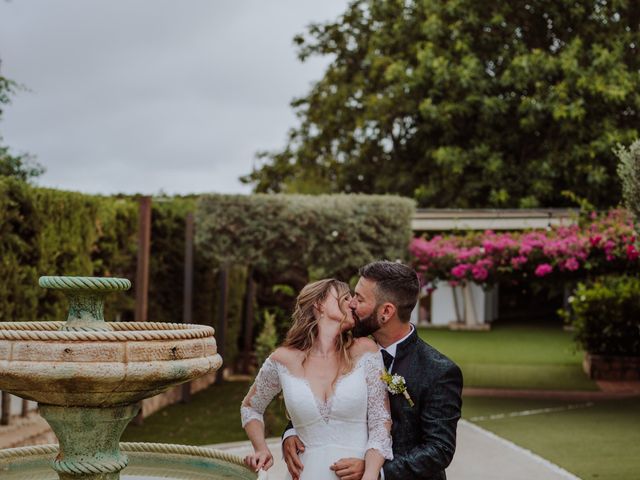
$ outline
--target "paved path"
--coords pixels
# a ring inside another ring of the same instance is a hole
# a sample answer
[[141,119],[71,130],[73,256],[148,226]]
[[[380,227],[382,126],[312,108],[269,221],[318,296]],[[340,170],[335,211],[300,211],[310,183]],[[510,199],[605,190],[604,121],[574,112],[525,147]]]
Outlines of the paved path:
[[[536,455],[469,422],[461,420],[458,425],[457,451],[453,462],[447,470],[447,480],[574,480],[578,478]],[[285,479],[286,467],[281,459],[279,438],[275,438],[268,441],[269,446],[276,459],[276,463],[269,471],[269,480],[275,480]],[[238,455],[243,456],[252,451],[249,442],[236,442],[225,444],[211,445],[211,447],[226,450]]]
[[0,449],[11,448],[27,445],[50,443],[57,441],[47,422],[39,415],[32,411],[26,418],[16,417],[12,418],[12,424],[7,426],[0,426]]
[[542,458],[490,432],[464,420],[460,420],[458,427],[458,436],[456,454],[452,463],[447,470],[447,480],[577,480],[577,477]]

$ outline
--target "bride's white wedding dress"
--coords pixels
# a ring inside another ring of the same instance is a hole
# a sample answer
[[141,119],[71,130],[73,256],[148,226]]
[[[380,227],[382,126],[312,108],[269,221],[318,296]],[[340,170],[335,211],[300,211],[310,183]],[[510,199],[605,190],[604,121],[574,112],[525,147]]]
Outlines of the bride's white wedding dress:
[[[273,398],[282,390],[287,410],[297,434],[306,447],[301,457],[304,467],[300,480],[334,480],[338,478],[329,468],[336,460],[347,457],[364,458],[367,449],[376,449],[387,459],[393,458],[390,431],[391,420],[385,383],[380,378],[383,368],[381,354],[368,351],[358,358],[352,371],[340,377],[335,385],[333,394],[326,403],[316,397],[306,379],[291,374],[285,366],[270,357],[265,361],[241,408],[242,426],[255,419],[263,423],[263,413]],[[286,479],[292,478],[287,474]]]

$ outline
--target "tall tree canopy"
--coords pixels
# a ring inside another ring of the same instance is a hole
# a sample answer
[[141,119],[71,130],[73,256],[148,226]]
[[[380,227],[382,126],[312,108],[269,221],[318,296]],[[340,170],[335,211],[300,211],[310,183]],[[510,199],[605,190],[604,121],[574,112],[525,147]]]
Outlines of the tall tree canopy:
[[[40,175],[44,172],[44,167],[33,161],[32,157],[26,154],[18,155],[11,154],[9,147],[2,145],[2,137],[0,134],[0,177],[10,177],[17,178],[23,181],[27,181]],[[17,86],[14,82],[4,77],[0,73],[0,121],[2,118],[3,110],[3,106],[10,103],[11,95],[14,93]]]
[[260,153],[253,172],[242,178],[259,192],[336,192],[395,193],[416,198],[422,207],[524,207],[568,205],[576,196],[603,208],[621,200],[613,150],[618,143],[629,144],[637,136],[640,123],[640,3],[633,0],[354,0],[338,21],[311,25],[305,34],[295,38],[301,61],[313,55],[328,55],[333,59],[324,74],[307,95],[292,102],[300,124],[289,132],[288,142],[281,151]]

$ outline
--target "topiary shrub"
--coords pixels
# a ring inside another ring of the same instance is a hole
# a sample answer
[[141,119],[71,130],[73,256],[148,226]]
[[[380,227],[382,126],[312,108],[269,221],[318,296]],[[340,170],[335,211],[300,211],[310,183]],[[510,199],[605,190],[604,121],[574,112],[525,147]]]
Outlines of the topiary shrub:
[[640,221],[640,140],[636,140],[628,149],[622,146],[617,149],[616,154],[619,158],[618,173],[622,183],[623,196],[627,208],[633,212],[636,217],[637,221]]
[[587,353],[598,355],[621,356],[640,356],[640,278],[628,276],[607,276],[591,282],[579,284],[571,301],[571,312],[564,317],[572,316],[571,322],[575,330],[575,338],[577,342]]
[[394,196],[340,195],[208,195],[200,198],[196,215],[196,245],[201,252],[215,263],[252,265],[260,272],[273,275],[290,270],[302,270],[316,278],[336,276],[348,281],[359,267],[375,259],[406,259],[407,246],[411,238],[411,219],[414,209],[414,201]]

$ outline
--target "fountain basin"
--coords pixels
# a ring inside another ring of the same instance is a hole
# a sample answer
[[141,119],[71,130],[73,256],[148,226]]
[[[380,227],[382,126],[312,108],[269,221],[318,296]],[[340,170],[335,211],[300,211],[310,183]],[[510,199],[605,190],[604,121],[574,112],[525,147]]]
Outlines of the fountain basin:
[[90,407],[126,405],[157,394],[173,386],[199,377],[218,369],[222,363],[213,335],[214,331],[210,326],[146,322],[110,322],[111,331],[60,331],[66,322],[0,322],[0,389],[44,404],[66,406],[73,405]]
[[[129,464],[121,473],[122,480],[158,480],[162,479],[181,480],[256,479],[256,473],[244,466],[240,457],[218,450],[208,448],[166,444],[144,443],[121,443],[120,448],[129,458]],[[58,476],[50,467],[50,462],[58,451],[58,445],[39,446],[0,450],[0,477],[4,480],[57,480]]]

